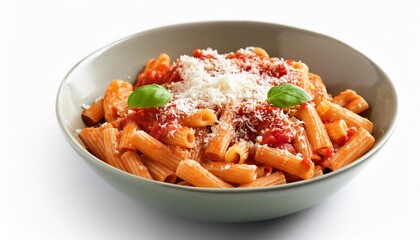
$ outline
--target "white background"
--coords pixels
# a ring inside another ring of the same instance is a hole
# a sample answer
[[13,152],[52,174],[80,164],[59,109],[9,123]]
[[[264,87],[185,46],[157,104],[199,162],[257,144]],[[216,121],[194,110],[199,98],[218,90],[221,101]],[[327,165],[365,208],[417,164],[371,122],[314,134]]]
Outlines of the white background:
[[[420,239],[420,158],[418,153],[420,148],[418,121],[420,114],[419,102],[420,38],[420,3],[413,1],[339,2],[331,1],[230,1],[226,0],[190,1],[80,1],[59,2],[54,1],[24,2],[0,0],[0,180],[0,239],[231,239]],[[315,207],[293,215],[268,221],[239,224],[223,224],[189,221],[155,211],[120,194],[91,171],[65,140],[58,126],[55,114],[55,98],[60,83],[71,67],[88,54],[109,43],[139,31],[170,24],[205,20],[256,20],[285,24],[326,34],[345,42],[362,52],[384,69],[394,83],[399,95],[399,123],[392,137],[381,151],[354,180],[337,193]]]

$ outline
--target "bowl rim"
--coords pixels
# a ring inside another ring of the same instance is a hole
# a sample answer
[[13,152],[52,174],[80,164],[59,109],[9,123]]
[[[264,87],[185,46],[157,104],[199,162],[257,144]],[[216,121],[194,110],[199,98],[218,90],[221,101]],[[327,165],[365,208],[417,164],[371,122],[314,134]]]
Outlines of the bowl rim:
[[[92,52],[75,64],[67,73],[64,77],[59,87],[56,97],[55,111],[59,125],[65,137],[70,144],[80,157],[116,174],[129,178],[135,181],[139,181],[150,184],[155,184],[159,186],[185,191],[215,193],[234,193],[267,192],[305,186],[314,183],[327,180],[335,176],[343,174],[361,164],[366,162],[383,147],[395,130],[398,120],[399,103],[396,88],[388,76],[378,65],[365,55],[344,42],[330,36],[316,32],[292,26],[275,23],[271,22],[242,20],[219,20],[217,21],[208,21],[188,22],[162,26],[145,30],[132,34],[110,43]],[[315,178],[275,186],[271,186],[248,188],[211,188],[186,186],[142,178],[116,168],[104,162],[92,154],[83,146],[77,140],[73,133],[64,125],[64,117],[62,114],[62,94],[73,72],[82,64],[86,61],[99,55],[103,52],[127,40],[138,37],[145,34],[150,34],[156,31],[162,31],[169,29],[183,27],[191,27],[197,25],[218,25],[230,24],[249,25],[251,24],[265,26],[269,26],[286,29],[320,37],[328,40],[336,42],[346,47],[360,55],[367,60],[378,70],[383,74],[385,80],[388,84],[395,96],[395,113],[393,114],[389,129],[384,134],[379,142],[375,142],[375,146],[361,157],[344,167]]]

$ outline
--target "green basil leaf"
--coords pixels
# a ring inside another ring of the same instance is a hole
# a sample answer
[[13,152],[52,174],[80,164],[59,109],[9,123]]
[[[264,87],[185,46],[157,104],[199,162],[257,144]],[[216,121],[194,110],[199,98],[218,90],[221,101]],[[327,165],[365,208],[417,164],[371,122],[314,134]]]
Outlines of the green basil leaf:
[[129,107],[146,108],[163,106],[170,101],[172,97],[172,93],[171,93],[165,88],[160,85],[156,84],[148,84],[150,85],[145,85],[138,88],[131,93],[127,101]]
[[288,83],[284,83],[273,87],[268,91],[267,96],[267,101],[268,101],[275,106],[281,108],[289,108],[300,104],[308,101],[312,99],[310,95],[306,91],[300,87],[296,85]]

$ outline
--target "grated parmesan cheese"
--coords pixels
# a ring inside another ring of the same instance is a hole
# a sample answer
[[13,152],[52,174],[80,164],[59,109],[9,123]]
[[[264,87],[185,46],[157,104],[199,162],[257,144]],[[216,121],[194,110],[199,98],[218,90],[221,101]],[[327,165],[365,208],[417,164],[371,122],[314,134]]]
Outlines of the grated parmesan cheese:
[[[236,59],[227,59],[225,55],[219,55],[216,50],[207,49],[204,53],[215,57],[202,59],[185,55],[180,57],[178,64],[178,71],[182,81],[173,83],[167,87],[174,95],[173,101],[176,105],[179,112],[190,114],[197,108],[213,108],[230,104],[235,107],[245,103],[254,105],[264,103],[266,99],[267,93],[274,83],[278,84],[288,80],[275,78],[267,75],[261,75],[256,64],[252,65],[249,72],[242,70],[238,65]],[[248,62],[245,64],[252,64]]]

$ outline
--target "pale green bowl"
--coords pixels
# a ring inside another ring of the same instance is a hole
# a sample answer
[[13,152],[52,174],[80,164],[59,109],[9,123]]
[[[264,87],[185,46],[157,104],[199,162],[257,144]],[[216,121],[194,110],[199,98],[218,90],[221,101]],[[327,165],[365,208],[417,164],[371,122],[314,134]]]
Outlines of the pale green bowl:
[[[203,220],[227,222],[253,221],[274,218],[297,212],[318,203],[338,190],[359,172],[386,142],[395,126],[397,115],[397,96],[391,81],[381,69],[364,55],[338,40],[316,33],[281,25],[267,23],[226,21],[222,22],[207,22],[184,24],[164,27],[135,34],[104,47],[93,53],[78,63],[65,77],[59,89],[56,104],[57,117],[65,136],[71,145],[93,170],[107,182],[123,193],[143,203],[183,217]],[[194,49],[211,47],[222,53],[233,51],[249,46],[258,46],[266,49],[270,56],[275,56],[303,61],[310,67],[310,71],[320,75],[331,93],[335,94],[347,88],[354,89],[368,101],[371,107],[366,115],[374,122],[375,126],[373,134],[377,141],[373,149],[353,163],[339,170],[314,179],[280,186],[250,189],[217,189],[195,188],[174,185],[147,180],[133,176],[110,166],[93,156],[85,149],[75,133],[75,129],[84,127],[80,117],[82,104],[88,104],[103,95],[107,85],[114,79],[123,79],[133,82],[146,61],[162,53],[166,53],[174,59],[183,54],[191,54]]]

